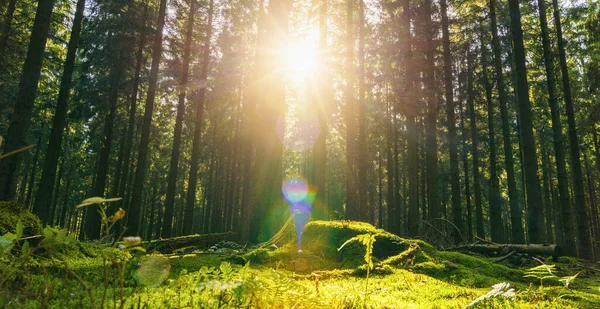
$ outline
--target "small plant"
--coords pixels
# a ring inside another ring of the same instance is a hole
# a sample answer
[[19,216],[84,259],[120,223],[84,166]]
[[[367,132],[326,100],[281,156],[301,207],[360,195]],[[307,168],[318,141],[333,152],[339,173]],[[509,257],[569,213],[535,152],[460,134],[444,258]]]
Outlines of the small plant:
[[[104,250],[103,254],[104,276],[104,290],[100,308],[104,308],[107,292],[110,286],[109,279],[109,270],[112,269],[113,277],[113,298],[117,295],[115,282],[119,285],[120,303],[122,307],[125,301],[124,294],[125,270],[125,262],[130,255],[127,255],[133,251],[138,251],[145,252],[144,248],[140,246],[142,239],[138,236],[122,237],[122,233],[113,243],[112,248],[118,247],[125,255],[116,254],[113,250]],[[104,235],[100,241],[105,242],[110,240],[112,234],[111,230],[119,220],[123,219],[126,213],[121,207],[112,216],[107,216],[105,209],[102,204],[121,200],[121,198],[114,198],[106,199],[99,197],[93,197],[85,200],[75,208],[80,208],[90,206],[95,204],[99,206],[97,210],[100,214],[104,231]],[[95,303],[90,293],[91,304]],[[116,304],[116,298],[112,302]]]
[[367,294],[368,284],[369,275],[374,266],[373,264],[372,257],[373,245],[376,240],[375,234],[370,233],[358,235],[349,239],[342,244],[338,249],[338,251],[341,251],[343,247],[352,242],[358,241],[365,246],[365,252],[364,259],[366,263],[366,269],[367,267],[366,276],[365,291],[365,295]]
[[524,277],[537,278],[540,282],[540,287],[543,287],[543,280],[547,279],[558,278],[554,273],[555,269],[555,265],[548,265],[541,263],[543,264],[529,269],[525,271],[525,273]]
[[576,273],[576,274],[572,276],[568,276],[562,277],[558,280],[563,283],[565,289],[568,289],[571,282],[572,282],[576,279],[579,274],[580,273]]

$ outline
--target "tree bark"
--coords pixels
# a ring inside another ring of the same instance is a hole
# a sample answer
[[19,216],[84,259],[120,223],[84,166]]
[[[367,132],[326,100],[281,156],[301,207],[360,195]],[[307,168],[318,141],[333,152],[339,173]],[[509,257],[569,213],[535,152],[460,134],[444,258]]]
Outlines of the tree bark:
[[33,213],[37,215],[42,221],[47,223],[47,206],[48,201],[52,200],[52,190],[54,186],[56,171],[60,154],[62,142],[62,136],[66,122],[66,118],[71,87],[72,75],[74,70],[77,50],[79,42],[85,4],[85,0],[78,0],[68,45],[66,58],[63,69],[57,103],[55,112],[47,150],[39,186],[34,204]]
[[[502,210],[500,204],[500,195],[499,180],[497,172],[497,164],[496,143],[494,119],[494,101],[492,97],[492,86],[488,78],[488,51],[486,43],[482,34],[481,41],[481,51],[482,73],[482,78],[484,85],[487,104],[488,124],[488,137],[489,157],[490,165],[489,169],[490,175],[489,181],[490,185],[489,190],[489,202],[490,220],[492,239],[502,242],[503,238],[503,229]],[[476,214],[477,236],[485,240],[485,234],[483,210],[480,204],[478,208],[476,205]]]
[[[419,233],[419,223],[420,221],[418,203],[418,140],[416,123],[417,107],[417,103],[414,99],[414,94],[415,90],[414,83],[414,66],[412,52],[412,36],[410,28],[411,23],[410,0],[402,0],[403,14],[400,35],[404,42],[401,47],[401,51],[403,58],[402,64],[405,69],[404,92],[404,102],[406,122],[407,162],[408,175],[409,177],[408,210],[408,219],[405,223],[408,229],[407,231],[409,236],[417,236]],[[403,218],[399,217],[399,221]]]
[[127,134],[125,140],[125,146],[123,154],[123,171],[119,182],[118,197],[123,197],[123,201],[119,202],[124,208],[128,209],[128,184],[131,188],[131,177],[130,168],[133,168],[133,163],[130,167],[130,163],[134,141],[133,138],[135,134],[134,131],[137,131],[136,121],[137,103],[137,99],[140,82],[140,74],[144,58],[143,51],[146,45],[146,41],[147,35],[146,31],[148,11],[148,1],[144,8],[143,22],[144,28],[140,33],[140,37],[136,54],[136,64],[132,83],[133,83],[129,109]]
[[563,220],[564,238],[560,244],[564,247],[565,253],[572,255],[576,255],[575,238],[575,234],[572,215],[568,179],[565,160],[565,146],[557,98],[553,56],[550,44],[547,19],[546,14],[546,5],[545,0],[538,0],[538,8],[543,49],[543,53],[549,98],[552,122],[552,129],[554,140],[554,150],[557,169],[559,195],[562,219]]
[[522,147],[527,209],[527,221],[528,243],[539,243],[543,241],[543,236],[540,232],[540,224],[543,224],[543,215],[539,178],[537,172],[538,169],[536,147],[533,133],[533,129],[531,105],[529,98],[529,87],[527,79],[526,61],[525,48],[523,42],[523,35],[521,23],[521,15],[519,5],[519,0],[509,0],[509,5],[511,20],[510,26],[513,39],[513,46],[515,61],[517,84],[516,88],[520,121],[520,132]]
[[[163,221],[162,231],[161,237],[168,238],[173,236],[172,226],[173,222],[173,211],[175,200],[175,192],[177,183],[178,165],[180,153],[182,128],[185,111],[186,92],[188,87],[189,65],[190,61],[191,47],[193,36],[194,17],[196,9],[196,0],[191,0],[189,9],[186,34],[184,45],[184,52],[181,77],[179,86],[178,103],[176,121],[174,131],[174,137],[170,162],[170,166],[167,183],[167,189],[165,201],[165,211]],[[192,226],[184,227],[187,233],[191,233]]]
[[139,219],[141,212],[142,193],[145,180],[145,176],[147,161],[147,156],[153,112],[155,98],[157,85],[159,64],[160,64],[162,53],[162,48],[163,30],[165,21],[166,5],[167,0],[161,0],[158,15],[157,28],[155,33],[151,69],[149,77],[149,83],[146,101],[139,148],[137,163],[133,187],[133,196],[130,207],[129,212],[127,225],[128,229],[126,234],[131,236],[136,235],[139,231]]
[[590,231],[585,199],[579,144],[575,119],[574,105],[571,93],[570,82],[561,23],[560,18],[560,13],[557,0],[553,0],[554,16],[554,20],[557,33],[560,63],[566,112],[567,116],[569,144],[572,171],[577,222],[578,226],[578,256],[588,260],[593,258],[593,253],[591,244]]
[[356,124],[355,117],[354,78],[354,45],[353,20],[354,0],[346,0],[346,19],[346,57],[345,62],[346,68],[345,72],[346,76],[346,89],[345,93],[346,99],[345,115],[346,129],[346,165],[345,169],[346,179],[346,207],[345,211],[347,219],[354,220],[358,220],[359,215],[357,207],[355,175],[355,131]]
[[[12,27],[12,22],[16,8],[17,0],[11,0],[8,4],[7,9],[5,13],[4,18],[0,24],[0,68],[4,64],[4,60],[6,48],[7,47],[11,29]],[[4,2],[1,6],[6,5],[5,0]]]
[[[522,222],[522,214],[519,206],[518,199],[514,167],[513,148],[511,137],[511,133],[509,125],[508,104],[508,100],[502,67],[501,49],[499,40],[496,13],[496,0],[490,0],[489,6],[492,37],[492,43],[494,58],[494,63],[499,99],[501,117],[504,152],[508,191],[510,209],[512,242],[517,243],[525,243],[525,236]],[[495,242],[502,242],[502,239],[491,239]]]
[[[12,113],[4,147],[4,154],[8,153],[27,146],[27,135],[32,116],[33,109],[38,87],[38,83],[41,71],[53,8],[54,0],[39,0],[36,11],[36,15],[31,33],[26,59],[23,66],[21,77],[18,88],[17,100]],[[0,160],[0,201],[9,201],[15,199],[19,171],[23,157],[22,152]]]
[[448,131],[448,138],[450,162],[450,177],[452,196],[451,195],[452,207],[452,221],[464,235],[465,230],[464,221],[462,214],[460,191],[460,180],[458,163],[457,144],[457,135],[456,130],[453,94],[453,86],[452,61],[450,48],[449,31],[449,23],[447,13],[447,0],[441,0],[440,4],[441,6],[442,32],[443,57],[444,61],[444,73],[447,123]]
[[366,21],[365,16],[364,0],[359,0],[359,43],[358,59],[359,63],[359,88],[358,111],[358,192],[358,219],[365,222],[369,220],[369,214],[370,206],[367,199],[368,167],[368,154],[366,142],[367,138],[366,121],[366,115],[367,111],[365,107],[365,54],[365,25]]

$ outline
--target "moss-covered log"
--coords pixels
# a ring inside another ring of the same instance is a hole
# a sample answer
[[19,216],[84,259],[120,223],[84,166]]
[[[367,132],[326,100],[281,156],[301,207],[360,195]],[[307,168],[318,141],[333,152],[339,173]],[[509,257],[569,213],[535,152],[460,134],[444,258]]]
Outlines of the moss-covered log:
[[553,258],[557,258],[562,255],[562,249],[560,246],[553,244],[528,244],[530,245],[522,244],[470,244],[453,248],[450,250],[456,251],[465,250],[478,253],[489,256],[498,256],[507,254],[512,251],[516,251],[518,253],[533,255],[552,256]]
[[16,226],[19,221],[23,224],[24,230],[23,236],[29,236],[40,235],[42,231],[42,226],[39,219],[28,210],[26,206],[10,201],[5,202],[0,202],[0,236],[9,232],[14,233],[16,229]]
[[171,253],[177,250],[193,247],[200,249],[206,249],[215,244],[228,239],[235,234],[231,232],[221,233],[197,235],[193,235],[178,237],[156,240],[151,241],[145,244],[145,247],[148,252],[157,251],[161,253]]
[[385,231],[381,229],[377,229],[369,223],[348,221],[312,221],[307,224],[303,236],[302,249],[334,259],[351,265],[364,263],[363,257],[365,252],[364,246],[357,242],[349,243],[340,251],[337,250],[344,242],[353,237],[358,235],[371,233],[375,235],[376,240],[373,247],[373,257],[380,260],[399,254],[409,248],[409,244],[405,242],[398,236]]

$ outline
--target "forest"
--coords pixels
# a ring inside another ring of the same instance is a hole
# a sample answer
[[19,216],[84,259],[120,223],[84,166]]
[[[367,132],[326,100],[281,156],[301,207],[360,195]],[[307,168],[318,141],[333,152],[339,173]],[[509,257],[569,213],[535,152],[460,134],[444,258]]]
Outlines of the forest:
[[17,308],[596,308],[600,307],[600,5],[596,0],[73,0],[0,0],[0,308]]

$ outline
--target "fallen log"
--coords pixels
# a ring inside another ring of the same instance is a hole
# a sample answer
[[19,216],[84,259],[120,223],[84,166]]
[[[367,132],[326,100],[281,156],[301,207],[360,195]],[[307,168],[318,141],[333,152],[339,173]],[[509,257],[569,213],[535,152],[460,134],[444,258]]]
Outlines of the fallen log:
[[489,256],[496,256],[505,255],[513,251],[517,253],[532,255],[552,256],[555,259],[562,255],[562,249],[559,245],[551,244],[528,244],[530,245],[522,244],[468,244],[466,245],[460,246],[449,249],[449,250],[454,251],[465,250]]
[[161,253],[171,253],[177,250],[193,247],[201,249],[207,249],[211,246],[220,242],[231,238],[231,236],[235,234],[232,232],[228,232],[224,233],[206,234],[184,236],[150,241],[145,243],[144,246],[148,252],[157,251]]

